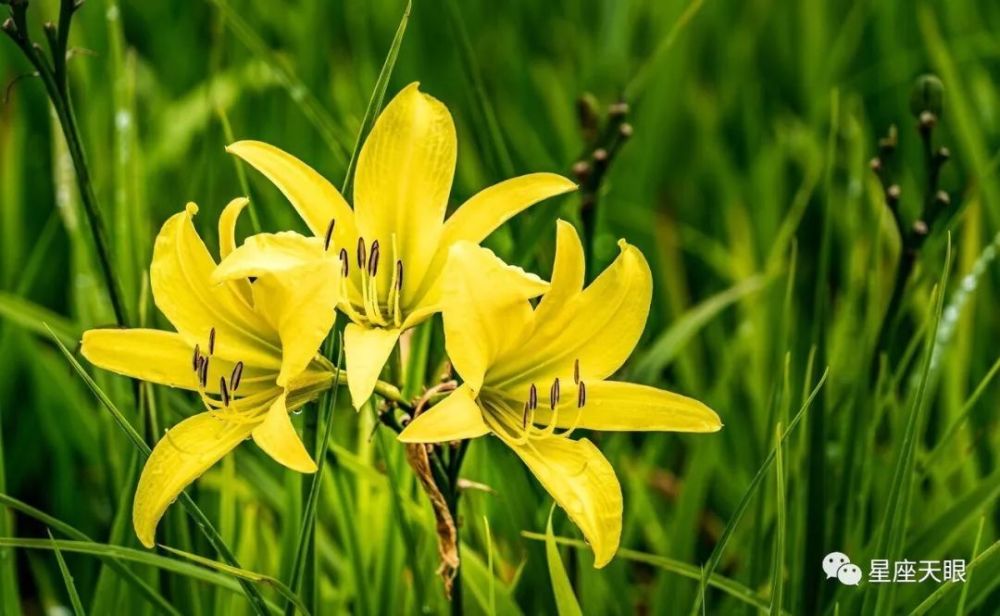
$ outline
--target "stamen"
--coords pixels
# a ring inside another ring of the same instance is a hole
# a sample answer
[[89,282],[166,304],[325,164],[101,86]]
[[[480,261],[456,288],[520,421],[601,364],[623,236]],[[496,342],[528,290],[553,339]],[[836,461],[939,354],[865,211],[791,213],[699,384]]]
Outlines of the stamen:
[[238,361],[234,367],[231,375],[230,382],[232,391],[234,392],[238,389],[241,379],[244,367],[244,363],[242,361]]
[[377,239],[372,243],[368,267],[369,276],[373,277],[377,275],[380,254],[379,243]]
[[582,408],[586,403],[586,388],[585,383],[581,381],[579,384],[577,406],[578,408]]
[[357,259],[358,267],[363,270],[365,268],[366,258],[366,253],[365,246],[363,238],[358,238],[357,255]]
[[580,384],[580,365],[578,357],[574,362],[574,383]]
[[324,245],[324,251],[328,251],[335,226],[335,219],[331,218],[327,229],[325,234]]
[[403,265],[401,260],[396,260],[396,285],[397,292],[401,292],[403,285]]
[[550,409],[554,410],[559,401],[560,395],[560,383],[558,378],[556,378],[550,390]]
[[527,429],[528,419],[529,411],[530,413],[529,403],[526,401],[524,404],[523,416],[522,421],[522,429],[525,430]]
[[200,364],[200,348],[197,343],[194,348],[193,356],[192,361],[192,366],[193,370],[197,372],[199,368]]
[[342,248],[340,252],[341,268],[342,277],[347,278],[349,273],[349,258],[346,249]]
[[213,355],[214,351],[216,335],[216,331],[214,327],[210,329],[209,339],[209,343],[208,347],[209,351],[209,355]]
[[205,356],[202,361],[200,377],[201,387],[204,388],[207,386],[207,382],[210,357]]
[[230,403],[230,395],[227,387],[225,377],[220,377],[220,391],[224,407],[228,407]]
[[528,404],[530,409],[533,410],[537,408],[537,390],[536,385],[532,383],[530,387],[529,392]]

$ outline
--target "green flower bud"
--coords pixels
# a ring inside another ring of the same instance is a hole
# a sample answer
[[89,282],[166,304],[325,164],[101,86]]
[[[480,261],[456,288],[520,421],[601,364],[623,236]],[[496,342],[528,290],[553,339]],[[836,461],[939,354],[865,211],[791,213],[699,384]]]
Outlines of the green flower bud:
[[942,110],[944,88],[940,79],[932,74],[925,74],[917,78],[911,91],[910,102],[910,109],[912,114],[919,119],[923,113],[928,112],[940,118]]

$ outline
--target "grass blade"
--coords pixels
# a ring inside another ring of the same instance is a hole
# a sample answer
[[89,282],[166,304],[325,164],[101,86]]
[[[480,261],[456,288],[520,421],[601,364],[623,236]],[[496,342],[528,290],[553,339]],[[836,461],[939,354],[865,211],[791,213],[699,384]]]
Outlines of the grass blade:
[[546,528],[545,541],[546,558],[549,571],[553,595],[559,616],[582,616],[582,611],[576,598],[568,576],[564,567],[554,538],[552,526],[552,516],[555,508],[553,504],[549,514]]
[[782,609],[784,585],[784,561],[786,530],[786,491],[781,422],[778,422],[775,432],[775,450],[776,496],[776,526],[774,548],[774,561],[771,592],[772,600],[770,614],[780,614]]
[[48,530],[48,535],[52,544],[58,564],[61,573],[68,592],[73,611],[76,616],[85,616],[85,613],[71,573],[70,573],[57,543],[50,530]]

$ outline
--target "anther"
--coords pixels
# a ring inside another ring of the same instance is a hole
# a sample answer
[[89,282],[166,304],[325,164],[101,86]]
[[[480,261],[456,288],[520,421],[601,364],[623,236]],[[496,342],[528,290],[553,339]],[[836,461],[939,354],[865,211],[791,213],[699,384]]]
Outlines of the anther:
[[192,367],[194,371],[198,371],[200,364],[200,348],[197,343],[194,348],[193,356],[192,361]]
[[330,250],[329,248],[335,226],[335,219],[331,218],[325,234],[324,245],[324,251]]
[[527,430],[528,417],[530,410],[528,402],[525,402],[524,406],[522,422],[522,429]]
[[580,381],[580,366],[579,359],[575,359],[574,364],[574,383],[579,385]]
[[240,361],[236,363],[233,369],[230,380],[231,389],[234,393],[238,388],[241,380],[242,374],[244,367],[244,363]]
[[550,409],[554,410],[559,401],[560,395],[560,383],[558,378],[556,378],[553,383],[550,389]]
[[530,387],[529,392],[528,405],[530,410],[533,410],[537,408],[537,390],[536,385],[532,383]]
[[201,371],[200,377],[201,385],[203,388],[207,386],[207,380],[209,368],[209,363],[210,357],[206,356],[202,358]]
[[347,278],[349,271],[349,258],[346,249],[342,248],[340,252],[341,268],[341,272],[343,277]]
[[369,276],[373,277],[377,275],[380,254],[379,243],[376,239],[372,244],[369,258],[368,269]]
[[220,391],[224,407],[228,407],[230,402],[230,395],[226,383],[225,377],[220,377]]
[[401,291],[403,284],[403,265],[401,260],[397,260],[395,265],[396,271],[396,287],[397,291]]
[[213,355],[214,351],[216,335],[216,331],[214,327],[210,329],[208,349],[209,351],[209,355]]
[[358,238],[357,255],[357,259],[358,267],[364,269],[366,261],[366,253],[365,246],[363,238]]
[[581,381],[579,384],[578,393],[577,407],[582,408],[586,403],[586,388],[585,383]]

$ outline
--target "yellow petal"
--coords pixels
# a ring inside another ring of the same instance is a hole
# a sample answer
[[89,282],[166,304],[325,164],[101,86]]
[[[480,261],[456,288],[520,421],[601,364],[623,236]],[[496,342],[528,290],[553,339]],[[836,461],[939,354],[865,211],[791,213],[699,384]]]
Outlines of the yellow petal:
[[[236,226],[240,214],[250,201],[246,198],[240,197],[232,200],[224,209],[220,216],[218,224],[220,259],[224,260],[228,255],[236,249]],[[252,300],[249,283],[246,279],[231,280],[230,285],[249,306]]]
[[585,381],[601,380],[613,374],[630,355],[641,335],[648,315],[652,290],[652,279],[648,264],[637,248],[620,240],[621,255],[581,293],[567,299],[563,308],[548,315],[544,321],[536,318],[533,332],[519,346],[519,352],[509,352],[490,374],[490,383],[506,390],[521,392],[527,382],[548,383],[557,377],[566,380],[573,377],[575,363],[579,361],[579,373]]
[[[558,427],[574,427],[603,431],[663,431],[686,432],[716,432],[723,426],[717,414],[699,401],[679,394],[648,386],[624,382],[602,381],[585,382],[585,405],[577,410],[578,390],[571,381],[562,386],[562,401],[556,423]],[[552,412],[543,405],[537,409],[535,417],[539,424],[548,424]]]
[[185,211],[175,215],[166,221],[156,239],[150,273],[151,287],[156,305],[190,345],[200,344],[203,349],[207,347],[211,331],[215,330],[215,355],[231,361],[240,361],[263,368],[277,368],[281,362],[277,335],[260,316],[256,314],[234,290],[225,285],[215,285],[210,280],[216,265],[193,225],[192,218],[198,207],[190,203]]
[[550,173],[533,173],[504,181],[480,191],[459,207],[446,221],[443,228],[440,244],[417,297],[422,298],[428,293],[446,262],[450,245],[463,240],[478,244],[503,223],[522,211],[542,200],[576,189],[576,184],[561,176]]
[[265,316],[279,332],[282,349],[282,362],[276,381],[279,386],[286,387],[291,379],[299,375],[315,357],[334,324],[340,295],[339,265],[331,259],[322,259],[276,274],[260,275],[252,286],[255,309]]
[[499,436],[516,452],[555,501],[580,529],[594,551],[596,569],[602,567],[611,560],[619,546],[622,525],[623,503],[621,489],[613,468],[596,446],[587,439],[573,441],[567,438],[555,437],[528,440],[522,443],[510,441],[500,431]]
[[[397,94],[380,115],[359,154],[354,193],[354,201],[358,231],[368,247],[378,239],[387,265],[379,269],[379,289],[387,289],[395,260],[401,260],[405,271],[402,304],[405,308],[409,306],[437,249],[455,168],[457,140],[451,115],[442,103],[420,91],[414,82]],[[398,252],[391,256],[389,249],[393,244],[394,235]]]
[[316,261],[327,260],[339,262],[335,255],[328,254],[323,247],[323,240],[313,237],[306,237],[291,231],[275,233],[262,233],[248,237],[244,243],[229,254],[219,265],[212,274],[212,282],[219,283],[225,280],[243,279],[250,277],[258,277],[268,273],[282,273]]
[[398,437],[401,442],[422,443],[431,443],[474,438],[487,434],[490,430],[484,421],[482,412],[475,400],[475,394],[467,384],[463,384],[443,400],[418,416],[402,432]]
[[570,300],[582,291],[585,273],[585,256],[582,244],[574,226],[563,220],[557,220],[556,252],[554,259],[550,288],[539,302],[535,316],[536,322],[545,323],[558,318],[559,313],[571,305]]
[[447,351],[450,359],[458,372],[474,391],[478,391],[482,384],[484,376],[495,358],[506,348],[518,340],[531,318],[531,306],[527,300],[544,292],[549,285],[533,274],[526,273],[520,268],[508,265],[487,249],[464,241],[455,244],[450,251],[447,276],[444,283],[443,316]]
[[[193,348],[179,334],[149,329],[100,329],[84,332],[81,351],[85,358],[96,366],[122,375],[154,383],[192,390],[198,390],[198,380],[193,364]],[[273,386],[273,373],[244,365],[239,391],[242,396],[256,393]],[[206,390],[213,395],[219,391],[219,376],[225,376],[229,382],[235,363],[214,355],[210,361]]]
[[256,444],[276,461],[293,470],[304,473],[314,473],[317,469],[316,465],[293,427],[286,404],[286,395],[282,394],[273,402],[268,411],[263,422],[253,429],[252,435]]
[[348,387],[351,395],[353,405],[357,410],[370,398],[380,375],[399,337],[402,330],[375,328],[350,323],[344,329],[344,350],[347,372]]
[[153,547],[156,526],[168,507],[188,485],[246,438],[253,427],[253,423],[233,423],[222,420],[209,413],[200,413],[184,420],[169,430],[154,448],[141,473],[136,490],[133,509],[133,524],[140,542],[149,549]]
[[227,152],[238,156],[264,174],[288,199],[314,235],[323,239],[331,220],[336,220],[332,243],[339,248],[345,247],[350,250],[357,239],[354,214],[340,193],[331,183],[302,161],[274,146],[258,141],[241,141],[226,147]]

